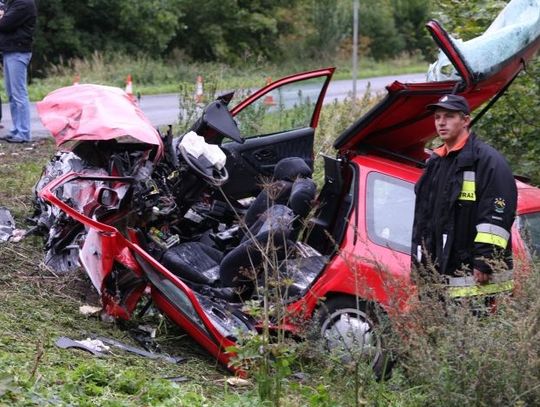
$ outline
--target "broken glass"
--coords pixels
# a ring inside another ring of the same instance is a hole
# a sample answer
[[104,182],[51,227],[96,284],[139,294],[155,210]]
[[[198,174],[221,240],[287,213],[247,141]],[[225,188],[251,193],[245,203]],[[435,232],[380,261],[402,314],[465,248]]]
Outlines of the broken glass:
[[[540,0],[512,0],[503,10],[484,33],[480,36],[468,41],[464,41],[450,37],[453,46],[459,53],[475,78],[488,77],[499,69],[500,65],[518,53],[540,37]],[[430,66],[427,77],[429,81],[459,80],[460,76],[457,71],[443,51],[440,51],[437,61]]]

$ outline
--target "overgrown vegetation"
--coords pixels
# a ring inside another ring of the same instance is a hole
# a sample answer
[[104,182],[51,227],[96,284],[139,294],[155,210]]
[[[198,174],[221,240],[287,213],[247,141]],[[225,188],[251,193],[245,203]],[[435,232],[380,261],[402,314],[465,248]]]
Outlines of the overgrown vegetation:
[[[394,321],[395,335],[391,346],[397,355],[408,382],[424,397],[423,406],[459,406],[468,405],[483,406],[536,405],[540,399],[540,301],[537,294],[540,287],[540,274],[537,269],[530,270],[522,264],[517,264],[514,269],[517,288],[512,296],[501,294],[489,299],[472,297],[459,299],[451,298],[441,283],[440,278],[427,279],[416,277],[419,282],[419,297],[411,305],[411,312],[401,315]],[[432,276],[439,276],[434,267],[419,273],[425,276],[426,272]],[[504,267],[495,267],[495,273],[504,271]]]
[[[42,241],[31,238],[17,244],[0,244],[0,405],[80,405],[233,406],[275,405],[344,406],[361,405],[390,406],[537,405],[540,399],[540,273],[533,269],[513,296],[499,298],[497,313],[479,317],[470,312],[470,303],[441,302],[432,295],[422,295],[422,300],[413,304],[410,313],[392,321],[392,334],[388,336],[388,348],[398,359],[393,375],[387,382],[376,382],[370,368],[354,359],[345,362],[340,354],[328,354],[318,343],[296,340],[267,331],[264,335],[244,338],[237,363],[250,363],[254,374],[245,387],[236,387],[227,383],[228,373],[183,332],[156,314],[124,324],[108,324],[95,317],[87,317],[78,312],[79,305],[97,303],[91,284],[83,273],[60,277],[42,264]],[[87,59],[54,65],[46,79],[34,80],[31,89],[36,100],[56,87],[70,84],[74,74],[80,73],[82,81],[123,86],[123,79],[129,72],[140,82],[138,90],[177,91],[181,82],[181,94],[192,96],[193,77],[202,72],[209,73],[207,82],[224,84],[224,88],[260,86],[268,76],[276,77],[298,70],[294,61],[274,69],[255,64],[241,70],[214,63],[208,65],[178,63],[173,55],[185,55],[172,50],[169,63],[163,64],[156,58],[137,56],[135,65],[124,56],[112,57],[97,53]],[[540,75],[538,58],[497,105],[477,126],[477,131],[504,152],[513,163],[515,171],[531,175],[536,182],[540,182],[537,160]],[[31,188],[55,148],[49,139],[25,148],[0,143],[0,205],[7,206],[15,216],[20,228],[31,213]],[[60,335],[80,339],[94,334],[111,337],[134,344],[129,332],[139,324],[151,324],[157,328],[157,342],[165,353],[187,357],[187,361],[176,365],[119,352],[103,360],[75,350],[61,350],[53,344]],[[315,152],[334,154],[331,145],[336,136],[375,102],[368,94],[359,104],[330,104],[323,109]],[[443,1],[444,11],[466,35],[476,33],[481,22],[471,17],[482,13],[461,14],[461,2]],[[310,42],[346,47],[346,42],[330,27],[327,31],[311,32]],[[410,13],[409,24],[424,11],[422,2],[382,2],[381,13],[391,4]],[[53,21],[62,22],[66,31],[73,30],[74,20],[65,15],[62,0],[54,0],[46,6],[56,9]],[[399,25],[385,28],[411,36],[400,40],[420,45],[424,39]],[[313,22],[324,18],[324,7],[331,7],[332,2],[312,2]],[[224,58],[240,58],[220,41],[210,51]],[[474,7],[500,8],[501,2],[472,1]],[[121,9],[126,2],[92,2],[106,12],[112,4]],[[331,23],[335,25],[347,17],[344,9],[336,9],[344,15],[332,14]],[[265,317],[268,323],[283,309],[269,308]],[[151,36],[156,27],[145,27],[137,36]],[[316,180],[321,183],[321,160],[316,160]],[[159,49],[164,40],[161,36],[151,43]],[[136,10],[147,10],[156,2],[147,2]],[[290,18],[278,7],[276,18]],[[70,41],[83,47],[82,40],[75,35]],[[129,23],[135,9],[121,18]],[[261,311],[259,304],[249,304],[256,313]],[[374,48],[374,43],[364,39],[364,46]],[[291,42],[295,33],[284,30]],[[307,336],[314,327],[306,327]],[[177,382],[170,378],[187,378]],[[77,10],[77,2],[69,5]]]
[[[540,280],[537,270],[521,284],[522,289],[512,297],[500,299],[498,313],[487,317],[473,317],[467,304],[444,304],[429,298],[415,304],[410,313],[380,327],[386,332],[392,326],[393,334],[387,334],[387,347],[397,358],[392,378],[385,382],[377,382],[370,368],[357,358],[343,359],[343,353],[328,353],[318,342],[294,340],[270,329],[265,335],[245,337],[239,349],[238,364],[250,364],[252,375],[245,387],[236,387],[225,382],[230,375],[174,325],[154,314],[123,324],[108,324],[95,317],[82,316],[77,309],[84,304],[96,304],[97,298],[89,281],[83,273],[60,277],[42,264],[41,240],[28,239],[20,243],[0,245],[0,324],[4,328],[0,340],[0,404],[17,405],[180,405],[193,406],[220,405],[344,406],[359,405],[394,406],[443,405],[534,405],[539,398],[539,305],[536,293],[540,288]],[[19,146],[0,144],[0,202],[12,210],[20,226],[32,210],[30,202],[31,188],[55,147],[47,139],[27,150],[20,150]],[[177,365],[118,352],[104,359],[97,359],[83,352],[58,349],[54,344],[59,335],[81,340],[93,334],[110,337],[135,345],[129,332],[140,324],[150,324],[157,328],[156,341],[165,353],[187,357],[187,361]],[[353,119],[372,105],[373,100],[367,97],[355,107],[350,103],[328,105],[321,118],[318,146],[322,151],[331,152],[331,142]],[[285,316],[277,301],[266,309],[258,304],[245,304],[253,308],[252,312],[267,312],[266,319],[268,323]],[[305,335],[310,338],[317,325],[305,326]],[[277,287],[273,276],[269,274],[269,287]],[[175,383],[171,378],[183,377],[188,381]]]
[[[88,58],[96,51],[126,55],[145,55],[154,59],[171,59],[182,63],[208,61],[236,66],[257,65],[261,63],[281,63],[288,60],[301,61],[306,59],[331,60],[344,53],[350,56],[352,25],[352,3],[348,0],[329,1],[295,0],[291,1],[275,0],[254,1],[212,0],[197,3],[183,0],[149,0],[145,1],[121,0],[50,0],[39,2],[38,24],[32,72],[36,76],[44,76],[49,64],[58,64],[76,58]],[[360,31],[363,56],[379,59],[397,57],[404,53],[413,54],[427,51],[423,25],[430,15],[430,2],[426,0],[361,1],[360,18]]]

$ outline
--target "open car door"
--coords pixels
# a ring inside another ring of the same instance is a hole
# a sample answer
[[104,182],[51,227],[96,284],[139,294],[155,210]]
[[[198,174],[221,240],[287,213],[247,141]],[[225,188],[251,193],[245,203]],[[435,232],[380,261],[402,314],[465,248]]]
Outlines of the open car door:
[[327,68],[318,70],[292,75],[273,82],[262,88],[234,107],[231,111],[245,140],[243,144],[228,142],[221,146],[227,155],[227,168],[231,181],[222,188],[229,198],[238,199],[254,195],[260,190],[261,178],[272,176],[274,167],[282,158],[294,156],[302,158],[312,167],[314,154],[313,150],[315,131],[318,124],[320,112],[327,88],[335,68]]

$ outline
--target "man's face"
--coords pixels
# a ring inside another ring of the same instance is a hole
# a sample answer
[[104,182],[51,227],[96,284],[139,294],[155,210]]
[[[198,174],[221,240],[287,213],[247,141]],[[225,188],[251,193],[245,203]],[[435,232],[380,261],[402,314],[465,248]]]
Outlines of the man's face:
[[470,122],[470,116],[465,115],[461,112],[442,109],[437,109],[434,114],[434,120],[437,133],[443,141],[443,142],[452,144],[456,141],[462,132],[466,131]]

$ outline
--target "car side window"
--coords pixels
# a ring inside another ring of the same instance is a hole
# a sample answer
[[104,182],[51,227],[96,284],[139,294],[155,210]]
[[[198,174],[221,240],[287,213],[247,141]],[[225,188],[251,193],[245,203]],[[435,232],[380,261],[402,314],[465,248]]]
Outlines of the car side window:
[[309,127],[321,92],[326,81],[327,77],[323,76],[291,83],[276,88],[265,94],[238,113],[235,118],[241,133],[244,138],[256,137],[303,128]]
[[415,200],[414,184],[377,172],[370,172],[367,177],[366,218],[368,236],[370,240],[379,245],[405,253],[410,253]]
[[530,254],[535,258],[539,256],[540,252],[540,212],[535,212],[521,215],[516,218],[516,223],[520,234]]

